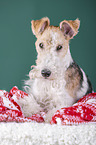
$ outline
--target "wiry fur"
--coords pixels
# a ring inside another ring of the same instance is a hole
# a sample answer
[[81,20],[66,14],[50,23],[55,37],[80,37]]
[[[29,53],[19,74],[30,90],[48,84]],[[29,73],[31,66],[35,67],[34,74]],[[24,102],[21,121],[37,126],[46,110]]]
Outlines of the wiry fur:
[[[50,121],[52,116],[55,112],[56,110],[61,108],[64,107],[70,106],[80,98],[85,95],[88,90],[88,83],[87,78],[85,74],[81,68],[77,65],[74,62],[71,56],[69,48],[69,40],[73,38],[78,32],[80,22],[77,18],[75,21],[65,21],[65,20],[60,23],[60,27],[56,27],[52,26],[49,25],[50,21],[47,17],[46,18],[42,18],[41,20],[32,21],[32,30],[34,34],[35,34],[37,38],[36,45],[36,49],[38,54],[37,56],[36,65],[29,73],[29,80],[25,82],[26,86],[26,90],[29,95],[29,96],[22,99],[18,100],[18,102],[22,107],[23,112],[26,116],[30,116],[35,113],[40,113],[40,111],[44,111],[46,114],[47,112],[45,120],[48,122]],[[41,73],[42,69],[47,69],[51,71],[51,75],[47,78],[44,78]],[[56,49],[58,45],[62,45],[62,49],[58,51]],[[43,48],[40,48],[39,44],[43,42]]]

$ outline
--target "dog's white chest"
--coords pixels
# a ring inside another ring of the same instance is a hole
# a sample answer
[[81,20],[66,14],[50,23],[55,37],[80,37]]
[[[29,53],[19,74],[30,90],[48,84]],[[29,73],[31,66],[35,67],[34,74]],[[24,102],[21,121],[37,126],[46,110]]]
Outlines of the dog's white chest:
[[69,106],[72,105],[73,101],[73,98],[69,96],[69,95],[66,90],[65,87],[66,82],[63,80],[59,81],[61,80],[55,80],[55,81],[40,79],[35,79],[33,83],[33,87],[32,92],[35,98],[38,103],[41,103],[41,107],[45,108],[44,107],[44,106],[49,110],[55,107],[55,108],[59,106],[60,106],[60,108],[65,106]]

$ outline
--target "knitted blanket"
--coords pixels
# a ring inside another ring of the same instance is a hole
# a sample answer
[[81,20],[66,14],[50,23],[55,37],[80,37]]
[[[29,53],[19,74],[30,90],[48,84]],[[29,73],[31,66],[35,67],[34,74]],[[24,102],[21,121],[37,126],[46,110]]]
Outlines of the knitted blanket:
[[[70,107],[62,108],[55,113],[50,121],[51,124],[55,124],[68,125],[78,124],[92,122],[96,122],[96,93],[93,93],[89,94],[80,99],[79,101],[72,106]],[[0,90],[0,122],[33,122],[33,121],[41,123],[42,122],[44,122],[44,118],[46,115],[46,114],[42,112],[39,114],[35,114],[29,117],[25,117],[23,113],[22,112],[22,108],[14,101],[13,97],[15,95],[19,100],[20,96],[22,98],[27,96],[29,95],[20,90],[16,87],[14,87],[10,90],[9,94],[8,92],[4,90]]]
[[45,123],[44,122],[44,116],[46,116],[47,115],[43,112],[40,114],[35,114],[27,118],[22,112],[22,109],[18,104],[13,98],[14,94],[18,99],[21,97],[25,97],[29,95],[20,90],[16,87],[13,87],[8,94],[8,92],[0,89],[0,141],[0,145],[39,145],[90,145],[95,145],[96,143],[96,93],[93,93],[83,97],[77,103],[70,107],[63,108],[59,110],[57,110],[55,114],[53,116],[51,121],[50,122],[52,125]]

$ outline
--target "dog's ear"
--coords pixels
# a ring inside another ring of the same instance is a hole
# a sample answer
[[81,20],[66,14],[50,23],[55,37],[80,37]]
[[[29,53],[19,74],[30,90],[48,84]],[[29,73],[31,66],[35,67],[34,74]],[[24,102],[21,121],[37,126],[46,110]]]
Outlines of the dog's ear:
[[66,39],[71,39],[78,33],[79,25],[80,27],[80,22],[78,18],[77,19],[73,21],[71,20],[67,21],[67,20],[62,21],[60,24],[60,28],[64,35]]
[[50,25],[50,21],[48,17],[45,17],[39,20],[32,20],[31,22],[32,26],[30,27],[32,27],[32,31],[35,36],[36,34],[36,37],[41,34],[42,34],[45,29]]

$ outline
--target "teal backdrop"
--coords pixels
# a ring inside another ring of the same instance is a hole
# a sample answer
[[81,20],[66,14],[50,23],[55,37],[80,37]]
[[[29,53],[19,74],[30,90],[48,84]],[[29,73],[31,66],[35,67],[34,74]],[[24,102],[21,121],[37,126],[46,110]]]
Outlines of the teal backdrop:
[[95,57],[96,49],[95,43],[96,45],[96,39],[95,35],[96,31],[96,0],[0,0],[0,89],[4,89],[8,91],[14,86],[16,85],[20,89],[22,89],[23,85],[25,79],[27,79],[27,75],[30,70],[31,64],[35,64],[36,56],[35,43],[36,39],[31,30],[31,23],[30,23],[32,19],[39,19],[46,16],[50,18],[51,24],[52,25],[59,25],[60,22],[65,19],[70,20],[70,19],[74,20],[78,17],[79,18],[81,22],[79,32],[77,36],[72,40],[71,39],[70,45],[71,53],[76,62],[80,65],[87,74],[89,77],[93,85],[94,90],[96,91],[96,55]]

